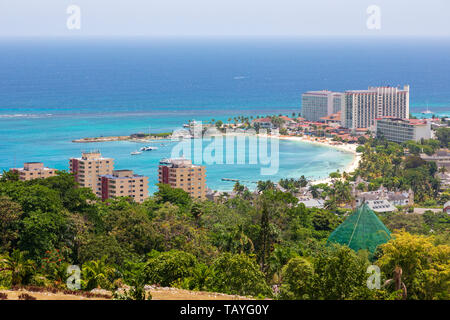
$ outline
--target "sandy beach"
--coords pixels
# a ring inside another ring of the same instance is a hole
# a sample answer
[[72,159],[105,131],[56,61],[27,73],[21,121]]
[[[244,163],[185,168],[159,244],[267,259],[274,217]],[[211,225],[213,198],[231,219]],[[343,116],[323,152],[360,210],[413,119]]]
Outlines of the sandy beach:
[[[361,158],[361,154],[356,152],[357,144],[351,144],[341,143],[333,141],[329,138],[315,138],[307,136],[285,136],[279,135],[281,136],[267,136],[273,138],[277,138],[282,140],[286,140],[303,142],[308,143],[334,148],[341,151],[350,153],[354,155],[352,162],[342,171],[349,173],[354,171],[358,168]],[[324,178],[311,181],[311,184],[331,183],[332,178],[326,177],[328,178]]]

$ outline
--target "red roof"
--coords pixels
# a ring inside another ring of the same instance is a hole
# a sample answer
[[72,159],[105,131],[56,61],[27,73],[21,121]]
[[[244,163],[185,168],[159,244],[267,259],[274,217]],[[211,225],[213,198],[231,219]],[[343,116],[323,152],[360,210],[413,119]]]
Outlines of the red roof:
[[271,118],[267,117],[265,118],[254,119],[252,122],[258,122],[256,123],[267,122],[271,122],[272,120]]

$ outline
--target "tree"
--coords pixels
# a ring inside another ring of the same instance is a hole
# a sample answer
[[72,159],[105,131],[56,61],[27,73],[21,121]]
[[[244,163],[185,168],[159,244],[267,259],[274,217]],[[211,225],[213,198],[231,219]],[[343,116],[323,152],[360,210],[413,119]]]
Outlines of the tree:
[[112,285],[113,277],[115,273],[115,269],[106,263],[106,255],[99,260],[95,260],[87,262],[82,266],[82,288],[86,290],[91,290],[95,288],[111,289]]
[[125,260],[130,259],[133,255],[129,252],[124,249],[113,235],[101,234],[97,235],[93,234],[89,234],[83,241],[78,251],[77,261],[81,263],[85,263],[89,261],[101,259],[104,255],[106,258],[106,263],[110,264],[114,264],[121,265]]
[[19,181],[19,172],[15,170],[7,170],[9,171],[3,170],[2,176],[0,179],[0,181]]
[[449,299],[450,259],[450,246],[446,245],[434,245],[434,236],[427,236],[413,235],[403,231],[395,233],[389,242],[381,246],[382,256],[378,259],[377,263],[385,275],[391,275],[399,266],[402,270],[402,279],[408,291],[408,299]]
[[34,184],[26,184],[21,181],[13,182],[15,181],[9,181],[0,184],[0,194],[7,196],[12,200],[20,204],[25,216],[30,212],[36,211],[49,212],[57,212],[63,210],[63,205],[60,197],[57,191],[51,189],[45,186]]
[[191,254],[177,250],[171,250],[171,251],[160,253],[155,251],[150,254],[150,257],[146,264],[145,270],[147,283],[158,284],[162,286],[170,286],[176,282],[185,278],[191,277],[197,262],[196,258]]
[[124,210],[111,210],[105,218],[105,231],[109,234],[114,235],[121,247],[125,249],[128,252],[140,255],[150,252],[152,249],[156,249],[159,243],[155,230],[146,212],[139,207],[135,206]]
[[275,189],[275,185],[272,181],[268,180],[266,181],[258,181],[257,185],[257,189],[259,192],[263,192],[263,191],[271,189]]
[[222,127],[223,123],[221,120],[218,120],[215,124],[216,128],[219,129]]
[[234,186],[233,189],[233,191],[237,193],[237,194],[241,194],[245,191],[246,187],[245,186],[241,184],[237,181]]
[[34,273],[35,267],[34,262],[26,258],[27,252],[15,249],[11,254],[0,260],[0,272],[4,272],[7,271],[11,272],[11,285],[21,285],[28,284],[31,278]]
[[157,203],[162,203],[169,202],[177,205],[183,208],[186,208],[190,206],[192,202],[192,200],[189,194],[183,190],[178,188],[173,188],[167,184],[157,184],[159,189],[155,194],[155,196]]
[[437,139],[438,139],[442,148],[447,148],[449,147],[450,135],[450,128],[446,127],[442,127],[440,128],[439,128],[435,131]]
[[333,172],[329,174],[329,177],[333,179],[337,179],[341,178],[341,174],[338,172]]
[[280,289],[280,298],[294,300],[310,299],[313,294],[314,268],[310,262],[304,258],[298,257],[293,258],[283,267],[282,272],[283,283]]
[[7,251],[14,245],[17,240],[19,236],[19,225],[20,219],[22,212],[21,206],[17,203],[12,201],[9,197],[4,196],[0,196],[0,252],[3,250]]
[[334,300],[351,299],[354,294],[359,290],[366,287],[366,281],[368,276],[366,272],[368,264],[368,260],[362,256],[356,254],[353,250],[346,246],[335,245],[331,245],[314,259],[314,276],[312,288],[313,289],[310,295],[311,299],[330,299]]
[[211,267],[211,274],[206,280],[206,287],[211,291],[222,292],[230,294],[244,295],[259,296],[257,295],[271,296],[271,288],[267,285],[264,274],[260,271],[255,260],[244,254],[239,254],[223,253],[214,261]]

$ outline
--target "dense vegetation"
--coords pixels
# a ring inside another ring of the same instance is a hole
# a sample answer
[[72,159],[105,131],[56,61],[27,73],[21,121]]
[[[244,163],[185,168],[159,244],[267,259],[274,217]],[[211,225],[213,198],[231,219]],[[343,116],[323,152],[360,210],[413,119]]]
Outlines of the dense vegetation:
[[260,182],[258,186],[259,194],[251,193],[238,183],[235,187],[236,197],[217,202],[192,200],[186,192],[159,184],[159,191],[142,204],[137,204],[126,198],[111,199],[105,202],[98,201],[90,189],[78,188],[71,174],[61,172],[55,177],[24,182],[18,180],[16,175],[7,172],[0,182],[0,288],[18,285],[30,285],[52,287],[66,287],[67,265],[80,265],[82,290],[101,288],[113,290],[126,284],[132,288],[126,295],[115,294],[115,298],[144,298],[143,287],[148,284],[252,296],[288,299],[400,299],[393,285],[371,290],[367,286],[367,267],[371,264],[379,265],[382,273],[381,284],[392,277],[394,269],[399,265],[403,270],[403,281],[408,289],[408,299],[448,299],[450,275],[449,217],[445,214],[427,213],[421,216],[396,213],[380,216],[390,229],[405,229],[395,233],[393,240],[379,247],[374,257],[363,251],[355,252],[345,246],[325,244],[328,236],[345,218],[346,211],[339,208],[340,204],[348,201],[348,183],[358,175],[369,181],[367,188],[372,189],[382,184],[391,188],[414,189],[418,201],[426,201],[436,196],[439,182],[432,176],[437,167],[421,161],[413,154],[405,156],[402,146],[381,141],[368,141],[364,147],[363,160],[355,175],[335,175],[334,184],[320,190],[327,193],[332,202],[326,209],[306,208],[290,192],[306,186],[305,179],[281,181],[286,193],[276,189],[272,182]]
[[439,142],[435,140],[426,140],[421,143],[407,142],[402,145],[384,140],[372,139],[362,147],[363,154],[361,163],[354,177],[359,176],[369,183],[367,186],[360,186],[370,191],[378,189],[382,185],[391,190],[402,190],[406,191],[410,189],[414,190],[415,202],[424,203],[428,201],[434,202],[439,197],[440,181],[434,176],[438,169],[435,162],[427,162],[421,159],[419,154],[423,152],[430,153],[434,153],[439,147]]

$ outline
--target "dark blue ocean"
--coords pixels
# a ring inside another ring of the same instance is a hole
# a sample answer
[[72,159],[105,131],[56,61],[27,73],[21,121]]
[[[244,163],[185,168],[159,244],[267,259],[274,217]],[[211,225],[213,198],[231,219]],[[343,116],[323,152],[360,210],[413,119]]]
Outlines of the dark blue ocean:
[[[324,89],[339,91],[350,89],[363,89],[369,86],[410,84],[411,88],[410,100],[413,114],[428,108],[438,115],[450,114],[450,39],[400,39],[344,39],[157,39],[136,38],[131,39],[27,39],[0,39],[0,170],[19,165],[26,161],[44,161],[47,165],[66,170],[68,157],[77,156],[83,149],[99,149],[106,155],[116,158],[116,167],[133,169],[150,177],[151,184],[156,183],[156,168],[159,158],[170,155],[170,146],[163,147],[153,153],[130,158],[129,153],[137,148],[136,144],[125,142],[103,143],[85,145],[75,144],[70,141],[77,138],[105,135],[124,135],[136,132],[164,132],[178,128],[189,120],[226,119],[233,116],[299,112],[301,108],[301,92]],[[298,176],[323,177],[336,168],[343,168],[352,159],[350,155],[320,147],[289,142],[280,142],[281,161],[279,173],[270,179],[276,180],[283,176]],[[220,181],[222,177],[258,179],[259,167],[214,165],[208,168],[208,185],[213,189],[230,189],[232,184]]]

